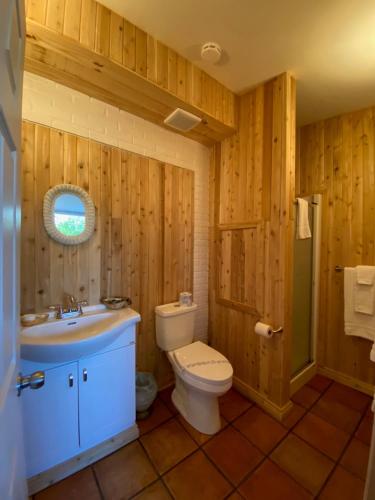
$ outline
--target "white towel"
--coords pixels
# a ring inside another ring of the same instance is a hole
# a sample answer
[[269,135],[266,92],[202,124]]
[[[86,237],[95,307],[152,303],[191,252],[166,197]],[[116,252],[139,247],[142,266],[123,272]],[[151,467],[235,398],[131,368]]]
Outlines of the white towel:
[[311,238],[311,232],[309,222],[308,209],[309,205],[307,201],[301,198],[297,198],[297,239],[304,239]]
[[374,283],[375,270],[375,266],[358,266],[356,267],[357,277],[357,282],[358,284],[367,285],[373,285]]
[[356,282],[354,286],[354,311],[364,314],[373,315],[374,313],[374,296],[375,288],[373,283],[374,277],[375,267],[371,266],[356,266]]
[[354,294],[356,293],[357,279],[356,268],[345,268],[344,273],[344,311],[345,333],[347,335],[359,336],[370,340],[375,341],[375,316],[358,312],[355,311],[354,303]]

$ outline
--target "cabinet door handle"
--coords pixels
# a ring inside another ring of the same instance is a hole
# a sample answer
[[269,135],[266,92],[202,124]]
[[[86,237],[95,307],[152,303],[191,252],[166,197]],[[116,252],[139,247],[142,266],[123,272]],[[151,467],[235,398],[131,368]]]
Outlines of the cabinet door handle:
[[83,381],[86,382],[88,377],[87,370],[88,369],[83,369]]
[[73,387],[74,383],[74,378],[72,374],[69,374],[68,380],[69,382],[69,387]]

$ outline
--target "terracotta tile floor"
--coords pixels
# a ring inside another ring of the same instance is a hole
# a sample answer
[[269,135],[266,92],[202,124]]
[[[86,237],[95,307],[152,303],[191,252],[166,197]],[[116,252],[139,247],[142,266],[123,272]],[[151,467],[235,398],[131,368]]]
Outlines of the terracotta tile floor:
[[171,498],[195,500],[243,499],[260,500],[302,500],[316,498],[323,500],[362,500],[371,433],[372,413],[369,409],[371,398],[321,376],[317,376],[293,396],[294,406],[282,425],[233,389],[221,399],[222,430],[214,436],[207,436],[193,429],[175,410],[170,400],[171,389],[160,392],[149,419],[139,422],[141,435],[139,439],[89,467],[35,495],[33,500],[117,500],[130,498],[160,500]]

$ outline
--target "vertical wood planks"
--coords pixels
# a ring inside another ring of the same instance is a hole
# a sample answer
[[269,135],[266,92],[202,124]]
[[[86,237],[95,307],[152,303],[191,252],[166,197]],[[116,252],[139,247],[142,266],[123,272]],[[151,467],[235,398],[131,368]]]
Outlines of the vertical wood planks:
[[111,11],[110,14],[110,58],[121,65],[123,61],[123,41],[124,21],[122,17],[115,13]]
[[[295,143],[295,89],[293,79],[285,73],[260,86],[239,99],[238,133],[222,141],[219,155],[215,150],[214,182],[210,183],[212,202],[210,206],[214,213],[211,218],[210,239],[210,332],[213,345],[227,355],[234,367],[235,374],[244,386],[256,391],[281,409],[287,403],[289,396],[289,380],[292,284],[291,279],[293,248],[293,213],[291,209],[294,197]],[[254,325],[259,319],[276,327],[282,325],[284,329],[283,336],[271,339],[262,339],[254,334]],[[218,91],[212,87],[212,96],[206,96],[205,106],[211,106],[215,99],[211,97]],[[221,99],[225,101],[226,97],[224,90]]]
[[[171,378],[170,367],[164,356],[159,355],[155,342],[155,325],[154,308],[165,301],[164,282],[169,281],[168,296],[173,301],[180,290],[192,290],[194,177],[193,172],[86,139],[28,122],[23,122],[23,175],[22,212],[22,311],[27,312],[43,310],[52,303],[61,303],[65,292],[82,299],[87,298],[90,304],[97,304],[102,295],[123,295],[131,297],[134,307],[142,316],[138,341],[138,369],[154,371],[163,385]],[[88,242],[77,246],[64,246],[50,239],[45,232],[42,215],[43,198],[49,187],[61,183],[77,184],[90,193],[95,206],[96,222],[94,233]],[[165,210],[168,206],[168,235],[169,247],[164,246]],[[169,193],[165,204],[165,169],[168,173]],[[166,277],[168,272],[172,273],[171,278]],[[169,260],[166,267],[163,259]]]
[[80,38],[80,31],[81,19],[82,7],[81,0],[65,0],[64,19],[63,30],[63,34],[78,41]]
[[21,235],[21,302],[24,311],[33,311],[35,307],[36,271],[35,265],[29,265],[36,262],[36,250],[35,246],[36,242],[35,226],[37,220],[35,216],[35,125],[27,122],[23,122],[22,141],[22,212]]
[[93,0],[82,0],[82,10],[80,24],[80,43],[94,50],[95,46],[95,40],[96,30],[92,27],[96,26],[96,14],[97,16],[96,2]]
[[191,291],[192,287],[192,262],[191,257],[193,249],[193,235],[191,214],[193,210],[193,194],[194,173],[189,170],[173,167],[167,164],[164,167],[164,288],[164,292],[163,303],[170,302],[177,300],[179,292],[184,291]]
[[46,17],[46,25],[47,27],[60,33],[62,33],[63,29],[64,22],[65,4],[65,0],[48,0],[47,6]]
[[299,196],[322,193],[322,231],[318,341],[318,363],[356,382],[375,383],[375,368],[369,359],[370,343],[364,339],[344,335],[343,313],[344,309],[343,275],[334,271],[335,265],[354,266],[360,264],[375,265],[374,243],[375,239],[374,215],[375,207],[375,180],[374,169],[375,161],[374,140],[375,134],[374,107],[343,115],[302,127],[299,131],[298,186]]
[[72,39],[149,80],[159,87],[168,91],[189,104],[193,105],[220,121],[233,128],[236,126],[236,103],[234,94],[213,78],[167,46],[95,0],[29,0],[27,6],[27,18],[49,28],[49,29]]

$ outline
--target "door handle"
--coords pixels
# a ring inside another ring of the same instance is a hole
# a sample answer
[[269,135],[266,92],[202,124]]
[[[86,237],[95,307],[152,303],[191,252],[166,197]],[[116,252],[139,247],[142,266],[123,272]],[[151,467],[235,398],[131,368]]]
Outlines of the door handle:
[[84,369],[83,370],[83,381],[86,382],[88,378],[88,373],[86,368]]
[[68,380],[69,382],[69,387],[73,387],[74,383],[74,378],[72,374],[69,374]]
[[23,389],[30,387],[32,389],[38,389],[44,386],[45,380],[45,373],[42,371],[36,371],[30,375],[24,376],[20,372],[17,378],[16,387],[17,391],[17,395],[20,396]]

